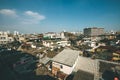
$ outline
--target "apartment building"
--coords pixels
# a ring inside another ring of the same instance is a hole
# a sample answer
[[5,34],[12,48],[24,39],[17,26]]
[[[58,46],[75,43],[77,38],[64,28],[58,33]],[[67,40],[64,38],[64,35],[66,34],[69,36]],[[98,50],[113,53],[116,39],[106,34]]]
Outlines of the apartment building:
[[92,28],[85,28],[84,31],[84,35],[87,36],[98,36],[104,34],[104,28],[100,28],[94,27]]
[[0,31],[0,44],[4,44],[14,41],[13,37],[10,37],[8,32],[6,32]]

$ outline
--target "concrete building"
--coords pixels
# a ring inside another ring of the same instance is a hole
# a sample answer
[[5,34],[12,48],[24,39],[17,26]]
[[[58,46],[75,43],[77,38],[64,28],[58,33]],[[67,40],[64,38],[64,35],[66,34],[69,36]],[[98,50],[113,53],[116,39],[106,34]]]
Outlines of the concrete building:
[[65,40],[63,41],[58,41],[57,43],[58,45],[63,47],[67,46],[71,46],[70,41]]
[[64,32],[61,32],[60,34],[60,38],[63,39],[65,38]]
[[62,72],[68,75],[71,74],[78,60],[79,55],[79,51],[69,49],[65,49],[57,55],[52,59],[52,73],[55,75],[57,75],[58,72]]
[[54,32],[49,32],[44,34],[44,39],[45,37],[52,38],[56,38],[56,33]]
[[14,35],[19,35],[19,32],[18,31],[14,31]]
[[8,32],[7,32],[0,31],[0,44],[4,44],[14,41],[14,40],[11,36],[10,37]]
[[85,28],[84,31],[84,35],[87,36],[98,36],[104,34],[104,28],[100,28],[94,27],[92,28]]
[[44,34],[44,39],[45,37],[52,38],[58,38],[65,39],[65,37],[64,32],[59,33],[53,32],[49,32]]

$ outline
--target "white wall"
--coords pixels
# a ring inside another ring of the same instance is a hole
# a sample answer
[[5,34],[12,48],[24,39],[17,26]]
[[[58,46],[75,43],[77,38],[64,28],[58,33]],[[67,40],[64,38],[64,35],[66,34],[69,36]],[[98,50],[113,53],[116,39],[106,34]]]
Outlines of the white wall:
[[[53,61],[52,66],[59,68],[60,70],[61,71],[67,74],[71,74],[72,70],[73,72],[73,67],[68,66],[66,65],[55,62],[54,63]],[[62,68],[61,67],[62,64]]]

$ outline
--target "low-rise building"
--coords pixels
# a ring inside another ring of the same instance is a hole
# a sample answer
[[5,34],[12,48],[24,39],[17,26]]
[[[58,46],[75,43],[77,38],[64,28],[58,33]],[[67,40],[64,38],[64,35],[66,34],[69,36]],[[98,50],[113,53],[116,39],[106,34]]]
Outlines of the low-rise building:
[[49,40],[45,41],[42,42],[45,47],[49,47],[53,45],[53,42]]
[[68,46],[70,46],[70,44],[71,46],[70,41],[58,41],[57,44],[63,47]]
[[65,49],[57,55],[52,59],[52,73],[55,75],[57,75],[58,72],[62,72],[68,75],[71,74],[78,60],[79,55],[79,51],[69,49]]
[[4,44],[9,43],[13,41],[14,41],[13,37],[9,36],[9,33],[7,32],[0,31],[0,44]]

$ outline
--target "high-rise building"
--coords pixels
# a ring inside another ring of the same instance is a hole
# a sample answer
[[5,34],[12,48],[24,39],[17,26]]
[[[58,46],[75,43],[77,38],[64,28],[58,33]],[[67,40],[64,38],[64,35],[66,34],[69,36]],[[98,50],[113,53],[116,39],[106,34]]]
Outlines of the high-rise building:
[[98,36],[104,34],[104,28],[100,28],[94,27],[92,28],[85,28],[84,31],[84,35],[87,36]]

